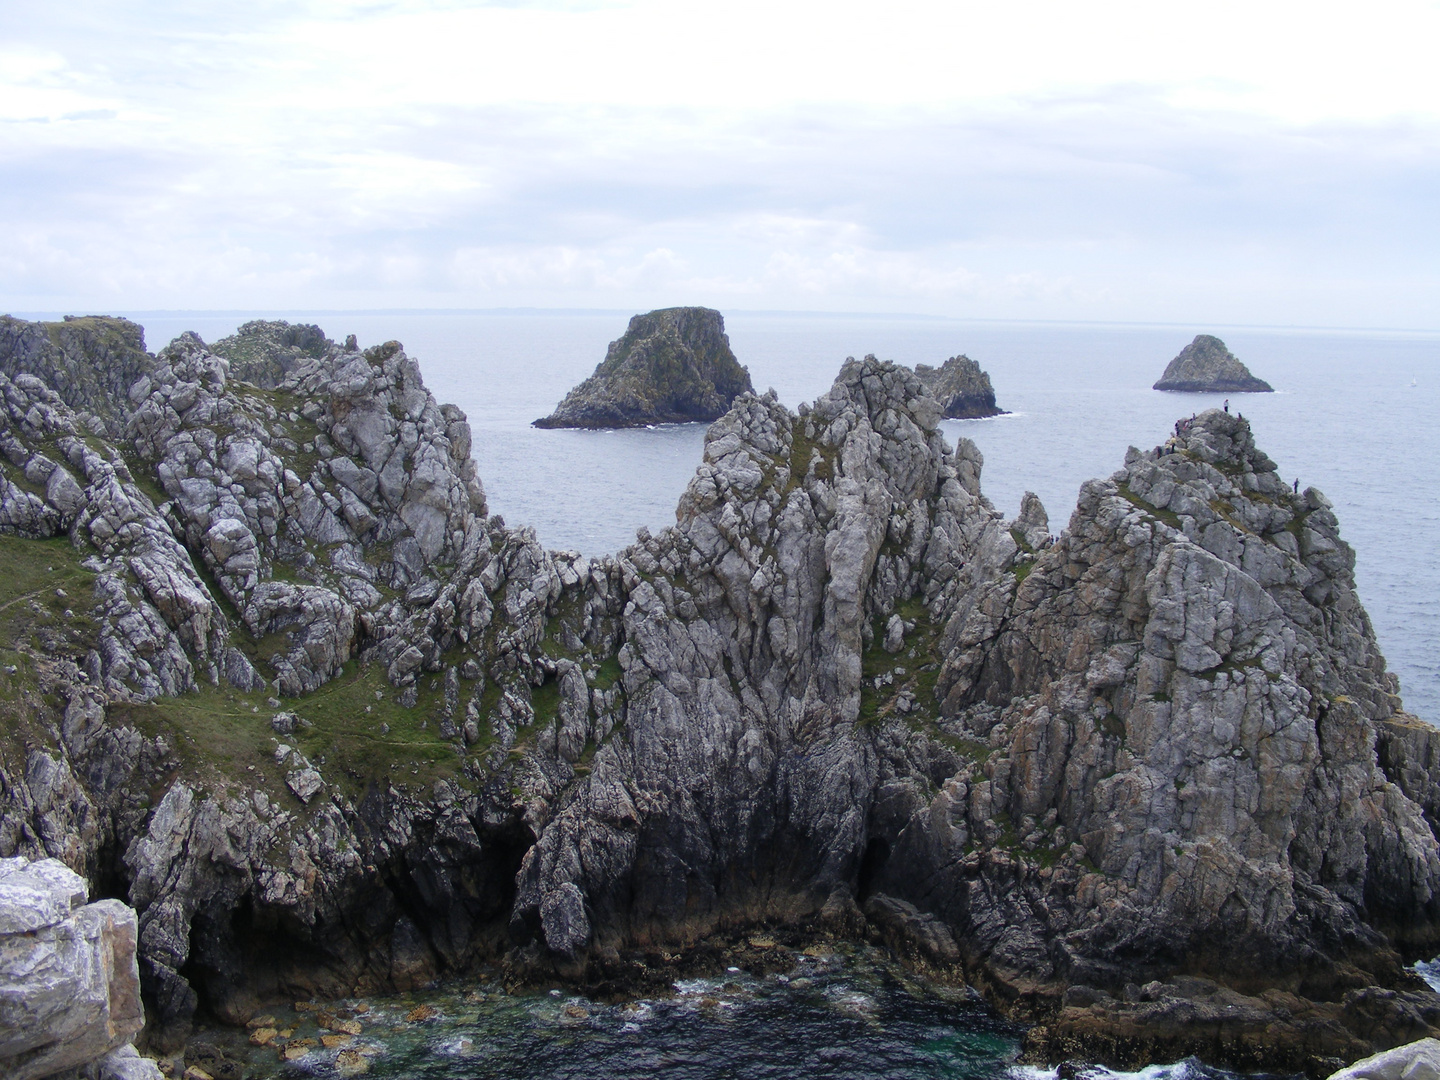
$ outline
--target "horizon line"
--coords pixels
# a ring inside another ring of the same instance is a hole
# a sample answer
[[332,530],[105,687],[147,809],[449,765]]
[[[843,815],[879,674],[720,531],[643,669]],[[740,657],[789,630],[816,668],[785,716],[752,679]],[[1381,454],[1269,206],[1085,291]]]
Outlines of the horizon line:
[[[513,316],[542,315],[561,317],[605,316],[628,317],[639,313],[627,308],[509,306],[484,308],[399,307],[387,308],[274,308],[266,307],[117,309],[109,315],[123,318],[256,316],[285,317],[467,315]],[[910,312],[837,311],[782,309],[732,309],[728,316],[853,320],[865,319],[1007,325],[1161,328],[1191,328],[1203,325],[1200,321],[1051,318],[1000,318],[977,316],[955,316]],[[1217,321],[1208,324],[1212,329],[1243,330],[1440,335],[1440,328],[1309,324],[1301,323],[1250,323]],[[82,317],[105,316],[102,312],[23,310],[19,314],[4,312],[11,317],[42,321],[59,321],[67,316]],[[707,305],[670,305],[674,307]]]

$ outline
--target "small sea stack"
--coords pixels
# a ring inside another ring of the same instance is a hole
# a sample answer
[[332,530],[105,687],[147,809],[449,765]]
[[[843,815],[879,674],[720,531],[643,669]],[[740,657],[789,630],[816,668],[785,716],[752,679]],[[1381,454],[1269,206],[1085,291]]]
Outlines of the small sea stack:
[[1266,382],[1253,376],[1243,363],[1230,352],[1223,341],[1211,335],[1200,334],[1170,362],[1160,380],[1152,388],[1163,391],[1227,393],[1262,392],[1273,392],[1273,388]]
[[973,360],[962,354],[948,359],[938,368],[923,364],[916,364],[915,373],[941,404],[943,417],[953,419],[970,419],[990,417],[1003,414],[1007,411],[997,407],[995,393],[988,374]]
[[636,427],[659,423],[710,422],[725,414],[738,394],[753,390],[748,370],[738,362],[732,353],[720,312],[702,307],[682,307],[658,310],[632,317],[625,335],[610,344],[606,357],[591,376],[570,391],[551,415],[533,422],[534,427],[598,429]]

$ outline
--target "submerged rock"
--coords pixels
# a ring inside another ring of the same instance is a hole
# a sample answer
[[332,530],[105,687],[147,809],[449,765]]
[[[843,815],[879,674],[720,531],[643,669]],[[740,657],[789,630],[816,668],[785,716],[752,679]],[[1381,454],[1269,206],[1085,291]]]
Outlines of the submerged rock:
[[725,412],[738,394],[752,389],[748,370],[739,364],[731,350],[720,312],[705,308],[691,307],[659,310],[633,317],[624,336],[610,344],[607,356],[592,376],[570,391],[551,416],[533,422],[539,428],[622,428],[654,424],[715,420]]
[[955,419],[983,418],[1004,414],[1005,410],[997,407],[995,393],[988,374],[973,360],[963,355],[948,358],[939,368],[917,363],[915,373],[941,404],[942,417]]
[[1273,392],[1273,388],[1267,383],[1253,376],[1242,362],[1229,352],[1223,341],[1215,336],[1200,334],[1170,362],[1160,380],[1154,384],[1153,389],[1168,391],[1229,393],[1252,392]]

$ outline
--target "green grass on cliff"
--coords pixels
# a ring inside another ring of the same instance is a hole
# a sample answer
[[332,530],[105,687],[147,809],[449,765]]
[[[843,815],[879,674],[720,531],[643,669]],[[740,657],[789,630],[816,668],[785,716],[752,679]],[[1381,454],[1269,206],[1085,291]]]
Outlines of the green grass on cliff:
[[0,762],[8,771],[23,770],[26,750],[33,746],[49,746],[54,742],[45,713],[53,713],[60,703],[42,696],[37,666],[52,657],[69,657],[81,662],[95,641],[97,628],[92,616],[94,575],[80,564],[88,553],[75,548],[66,537],[42,541],[0,534],[0,698]]
[[27,650],[49,655],[72,655],[83,657],[94,641],[96,625],[90,614],[94,604],[94,574],[80,564],[88,553],[76,549],[67,538],[36,540],[0,535],[0,563],[5,569],[0,575],[0,666],[15,664],[18,653]]
[[[247,693],[227,687],[203,687],[196,692],[149,703],[112,706],[112,720],[132,724],[149,738],[162,735],[172,744],[188,778],[207,786],[228,780],[264,788],[285,805],[299,805],[284,783],[284,769],[273,760],[278,741],[297,747],[317,766],[326,781],[354,799],[372,783],[420,786],[461,776],[459,757],[438,731],[439,711],[444,697],[439,678],[427,676],[419,683],[419,700],[413,709],[398,704],[399,691],[389,685],[381,667],[350,661],[339,676],[312,694],[283,700],[279,710],[267,705],[267,692]],[[311,723],[289,736],[277,735],[271,727],[272,716],[284,709]]]

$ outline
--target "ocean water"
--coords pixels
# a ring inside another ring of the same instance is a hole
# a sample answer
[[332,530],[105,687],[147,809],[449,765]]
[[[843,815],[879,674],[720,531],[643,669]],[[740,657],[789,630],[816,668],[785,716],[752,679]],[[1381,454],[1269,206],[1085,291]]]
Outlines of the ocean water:
[[[1343,533],[1356,552],[1358,589],[1409,709],[1440,725],[1440,334],[1424,333],[1029,324],[872,317],[796,316],[735,313],[725,317],[732,345],[759,390],[772,387],[791,408],[827,391],[845,357],[872,354],[907,364],[936,363],[963,351],[989,371],[1006,417],[944,423],[949,438],[971,438],[984,452],[983,490],[999,509],[1013,517],[1025,489],[1040,495],[1056,532],[1069,520],[1081,483],[1117,470],[1129,445],[1148,447],[1163,441],[1177,418],[1222,403],[1219,396],[1162,393],[1149,389],[1169,360],[1198,332],[1217,332],[1253,372],[1277,388],[1274,394],[1231,396],[1231,407],[1251,418],[1258,444],[1277,462],[1283,477],[1320,488],[1334,502]],[[397,338],[416,357],[433,392],[465,409],[474,431],[474,454],[492,508],[513,525],[532,525],[545,545],[599,555],[628,545],[640,525],[654,530],[673,522],[676,502],[701,458],[703,424],[611,432],[543,431],[529,427],[602,360],[608,343],[625,331],[628,313],[434,313],[285,313],[290,321],[318,322],[333,339],[355,332],[363,346]],[[188,328],[211,342],[257,314],[137,314],[153,350]]]
[[[330,1048],[322,1045],[315,1011],[283,1008],[266,1011],[288,1035],[256,1049],[234,1028],[202,1032],[199,1037],[245,1065],[248,1079],[364,1075],[369,1080],[721,1080],[1057,1080],[1057,1071],[1017,1065],[1023,1030],[999,1017],[964,988],[937,986],[916,978],[870,947],[840,946],[836,951],[809,949],[788,973],[756,976],[735,968],[714,977],[677,980],[670,995],[615,1004],[594,1001],[561,990],[510,996],[484,977],[399,997],[325,1003],[320,1008],[361,1023],[361,1034]],[[1096,1067],[1085,1072],[1089,1080],[1234,1080],[1235,1075],[1191,1060],[1125,1074]],[[286,1043],[297,1047],[293,1060],[280,1060]]]

